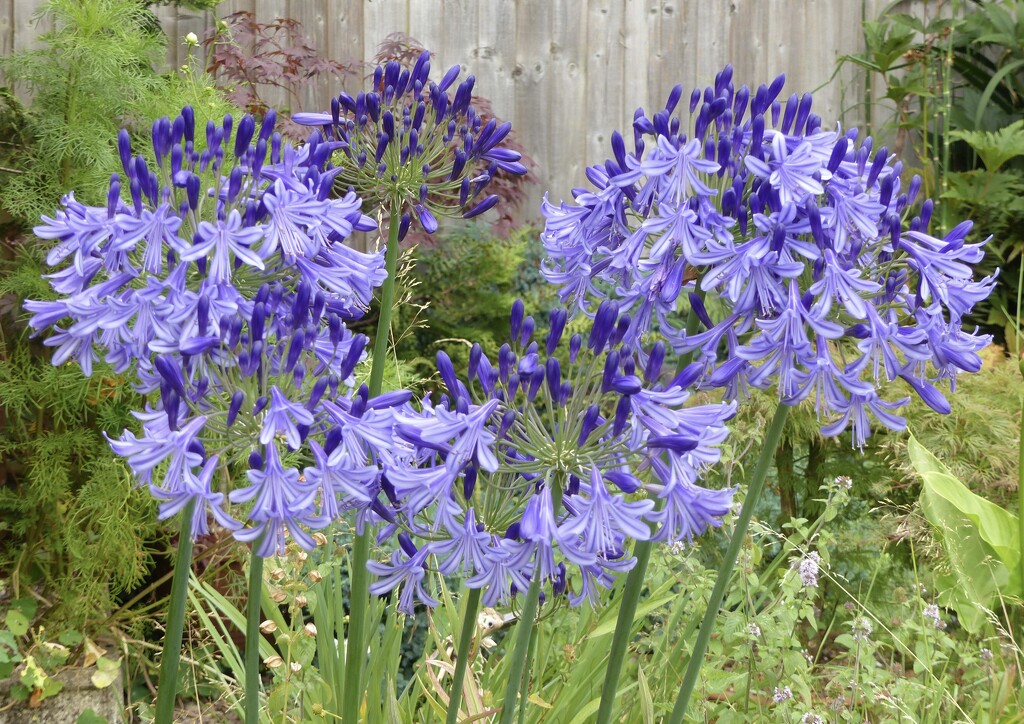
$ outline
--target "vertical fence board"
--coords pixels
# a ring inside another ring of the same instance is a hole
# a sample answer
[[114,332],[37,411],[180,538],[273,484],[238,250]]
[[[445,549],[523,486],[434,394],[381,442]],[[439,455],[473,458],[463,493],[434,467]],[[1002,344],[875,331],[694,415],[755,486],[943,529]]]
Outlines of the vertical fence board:
[[[227,0],[217,10],[219,17],[241,10],[253,12],[260,23],[288,16],[300,21],[312,45],[331,59],[360,65],[355,77],[343,79],[347,88],[359,89],[383,38],[395,31],[410,35],[434,52],[435,76],[456,63],[477,77],[477,93],[490,99],[497,115],[513,122],[518,139],[538,162],[538,184],[531,190],[528,215],[532,216],[542,193],[549,189],[554,200],[567,197],[572,187],[583,183],[583,167],[608,157],[610,131],[620,129],[631,147],[632,110],[641,105],[650,113],[661,107],[674,83],[683,83],[687,90],[708,85],[727,62],[735,66],[735,82],[755,86],[784,71],[788,78],[786,93],[816,91],[815,110],[829,127],[843,115],[845,125],[854,125],[863,115],[863,74],[848,65],[830,82],[838,57],[863,49],[862,16],[876,18],[886,1],[788,0],[471,0]],[[211,15],[163,5],[157,11],[168,37],[167,66],[180,66],[188,56],[181,39],[189,31],[203,37],[217,20]],[[0,9],[0,54],[37,46],[40,29],[31,22],[39,0],[9,0],[6,12]],[[327,77],[296,85],[293,93],[263,90],[264,99],[291,109],[326,109],[343,80]],[[922,14],[927,2],[909,0],[898,9]]]
[[[326,28],[327,22],[325,4],[323,0],[289,0],[287,12],[290,17],[302,24],[301,32],[306,38],[309,45],[318,50],[323,57],[333,59],[327,50],[326,36],[327,32]],[[326,110],[329,97],[336,93],[339,80],[329,75],[321,76],[299,82],[296,89],[295,110],[308,111]]]

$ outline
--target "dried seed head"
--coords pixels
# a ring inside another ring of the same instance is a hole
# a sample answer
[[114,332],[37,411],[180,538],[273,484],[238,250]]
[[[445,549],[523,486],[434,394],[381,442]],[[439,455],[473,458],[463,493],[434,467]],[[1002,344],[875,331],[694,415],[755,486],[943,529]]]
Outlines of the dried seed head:
[[317,635],[317,631],[316,627],[314,623],[310,622],[310,623],[305,624],[304,629],[303,629],[306,634],[311,637],[315,637]]
[[328,539],[323,533],[319,532],[312,533],[312,537],[315,542],[317,546],[323,546],[328,543]]
[[323,576],[318,570],[314,569],[314,570],[310,571],[308,575],[309,578],[314,584],[319,583],[323,580]]
[[266,667],[270,669],[274,669],[280,667],[284,663],[282,658],[276,654],[265,659],[263,663]]
[[277,625],[274,621],[270,620],[265,620],[260,624],[259,628],[262,633],[268,635],[273,633],[278,629]]

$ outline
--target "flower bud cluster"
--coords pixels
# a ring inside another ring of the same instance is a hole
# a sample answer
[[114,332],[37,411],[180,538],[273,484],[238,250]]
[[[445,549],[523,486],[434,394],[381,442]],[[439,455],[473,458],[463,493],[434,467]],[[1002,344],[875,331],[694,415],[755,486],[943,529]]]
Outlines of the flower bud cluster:
[[[633,318],[624,339],[633,344],[655,329],[679,352],[696,353],[704,367],[700,384],[723,387],[733,399],[752,387],[764,389],[774,385],[786,405],[814,397],[819,414],[834,418],[822,431],[830,436],[852,426],[855,444],[862,445],[870,432],[869,413],[889,428],[902,429],[904,421],[892,411],[906,401],[882,401],[878,383],[901,378],[934,409],[948,413],[948,404],[936,384],[954,384],[957,373],[980,369],[979,351],[990,338],[961,330],[962,319],[993,290],[994,277],[973,281],[971,265],[983,258],[982,244],[966,242],[972,224],[965,222],[940,239],[929,233],[933,204],[925,200],[914,214],[920,178],[902,188],[900,163],[868,137],[857,143],[858,132],[826,131],[811,110],[811,94],[780,100],[784,76],[754,91],[733,85],[730,66],[707,89],[690,94],[688,121],[674,115],[683,93],[681,85],[673,90],[665,107],[650,117],[640,108],[634,118],[632,152],[618,132],[612,135],[613,158],[586,171],[594,190],[576,189],[575,204],[544,204],[547,279],[561,286],[562,300],[593,315],[595,300],[616,299]],[[705,329],[691,335],[678,323],[677,313],[688,305]]]
[[[400,238],[404,238],[414,216],[428,234],[438,230],[437,216],[459,211],[464,218],[472,218],[494,207],[500,197],[482,194],[498,172],[520,175],[527,173],[519,153],[501,146],[511,130],[511,123],[499,124],[494,118],[485,122],[470,103],[475,80],[471,75],[455,86],[461,68],[453,65],[437,83],[430,81],[430,52],[424,51],[411,69],[404,68],[396,60],[375,68],[371,92],[360,92],[354,97],[344,91],[332,101],[330,113],[295,113],[291,119],[298,124],[322,127],[325,136],[340,149],[338,184],[354,188],[363,199],[381,210],[400,209]],[[454,97],[448,92],[455,85]]]

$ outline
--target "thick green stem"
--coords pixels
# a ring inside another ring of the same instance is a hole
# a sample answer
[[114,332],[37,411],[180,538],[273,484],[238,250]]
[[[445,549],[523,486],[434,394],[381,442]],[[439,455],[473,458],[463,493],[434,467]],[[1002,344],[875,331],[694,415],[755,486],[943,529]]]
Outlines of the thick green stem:
[[481,589],[470,589],[467,598],[462,627],[458,644],[457,657],[446,720],[446,724],[456,724],[463,695],[465,676],[472,650],[474,633],[476,628],[477,616],[481,594]]
[[[596,720],[597,724],[609,724],[612,719],[617,688],[639,600],[644,584],[654,542],[647,540],[635,542],[634,549],[636,564],[629,572],[621,595],[615,628],[607,665],[599,710]],[[686,328],[686,336],[693,336],[700,325],[698,315],[691,310],[687,315]],[[690,362],[691,353],[683,356],[678,363],[680,371]],[[660,500],[655,503],[660,506]]]
[[602,694],[600,706],[596,720],[598,724],[609,724],[612,720],[616,693],[628,643],[631,637],[633,622],[644,583],[645,574],[654,544],[649,541],[637,541],[634,547],[634,554],[637,560],[635,565],[628,575],[620,598],[618,615],[611,645]]
[[181,515],[181,525],[165,634],[159,678],[159,683],[155,719],[156,724],[172,724],[177,688],[177,677],[181,651],[182,637],[193,546],[192,535],[192,520],[195,503],[193,499],[186,506]]
[[256,724],[259,719],[259,703],[260,681],[259,673],[260,659],[259,652],[261,607],[264,559],[253,551],[250,561],[245,639],[245,724]]
[[701,670],[714,625],[757,502],[763,490],[766,477],[782,434],[789,408],[780,402],[769,427],[740,513],[736,521],[734,531],[717,576],[688,664],[682,685],[669,720],[669,724],[681,724]]
[[[356,536],[353,542],[350,560],[350,611],[346,657],[344,701],[342,707],[344,724],[358,724],[362,695],[362,672],[366,657],[366,637],[365,633],[369,604],[369,575],[366,567],[369,559],[370,541],[370,529],[364,528],[363,533]],[[395,282],[399,244],[400,204],[393,202],[390,210],[388,243],[385,256],[385,265],[387,276],[382,287],[377,327],[368,390],[370,398],[381,393],[390,337],[391,320],[395,295]]]
[[379,317],[374,344],[371,371],[368,386],[370,398],[378,395],[381,391],[391,335],[391,323],[395,294],[398,252],[399,248],[400,205],[393,202],[389,222],[389,235],[385,258],[385,265],[387,276],[382,286],[379,309]]
[[536,572],[528,590],[524,604],[517,627],[515,646],[511,656],[511,662],[507,678],[505,695],[503,700],[500,724],[512,724],[515,715],[517,699],[519,694],[530,648],[530,641],[540,594],[541,576]]

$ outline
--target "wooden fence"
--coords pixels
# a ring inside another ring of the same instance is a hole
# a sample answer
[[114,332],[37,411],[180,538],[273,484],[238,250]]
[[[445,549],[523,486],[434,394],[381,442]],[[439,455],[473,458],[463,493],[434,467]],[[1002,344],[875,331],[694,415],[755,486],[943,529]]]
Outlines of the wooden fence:
[[[628,129],[635,107],[660,108],[673,84],[707,86],[725,63],[733,63],[736,80],[754,86],[787,72],[787,92],[816,91],[815,110],[829,126],[842,118],[847,126],[858,120],[864,85],[850,66],[832,80],[839,56],[862,50],[861,17],[873,17],[882,0],[227,0],[218,7],[218,17],[241,10],[252,11],[259,22],[287,16],[300,21],[315,47],[332,59],[372,59],[385,36],[396,31],[408,34],[436,53],[434,66],[439,72],[456,62],[476,76],[478,93],[491,99],[497,115],[512,122],[518,138],[537,162],[537,177],[525,216],[532,217],[545,190],[555,200],[568,197],[572,187],[584,184],[584,167],[610,156],[609,135],[613,129]],[[32,21],[39,1],[13,0],[0,0],[0,55],[32,45],[41,29]],[[185,34],[193,31],[202,39],[217,21],[212,15],[164,6],[157,11],[168,38],[168,67],[177,67],[186,59]],[[340,87],[328,79],[295,90],[302,110],[323,110]]]

